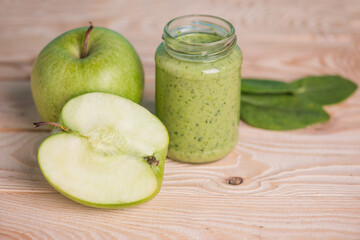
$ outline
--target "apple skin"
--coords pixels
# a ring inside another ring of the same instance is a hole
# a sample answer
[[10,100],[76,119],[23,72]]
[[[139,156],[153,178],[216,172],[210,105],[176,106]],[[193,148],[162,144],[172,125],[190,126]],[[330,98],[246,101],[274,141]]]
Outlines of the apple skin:
[[[129,207],[136,205],[146,202],[154,198],[160,191],[162,185],[164,170],[165,161],[167,154],[168,146],[165,147],[165,148],[154,154],[154,155],[159,162],[158,169],[154,172],[157,179],[157,187],[153,194],[147,198],[143,199],[139,201],[125,204],[102,204],[89,202],[81,200],[73,196],[68,194],[61,190],[62,189],[52,182],[50,180],[46,175],[44,170],[43,170],[41,165],[39,161],[39,167],[45,178],[52,187],[64,196],[76,202],[86,206],[91,207],[107,209],[115,209]],[[69,133],[65,133],[61,132],[62,133],[57,133],[48,137],[48,138],[44,140],[44,142],[50,138],[58,134],[67,134]],[[38,152],[40,152],[41,144]]]
[[35,61],[31,75],[31,88],[34,101],[40,115],[44,121],[56,122],[59,118],[62,107],[70,99],[83,94],[93,92],[102,92],[116,94],[137,103],[141,103],[144,85],[144,74],[142,65],[139,57],[132,45],[120,34],[112,30],[100,27],[94,27],[90,34],[87,47],[87,54],[85,58],[81,58],[85,35],[88,27],[84,27],[69,31],[59,36],[49,43],[40,53]]

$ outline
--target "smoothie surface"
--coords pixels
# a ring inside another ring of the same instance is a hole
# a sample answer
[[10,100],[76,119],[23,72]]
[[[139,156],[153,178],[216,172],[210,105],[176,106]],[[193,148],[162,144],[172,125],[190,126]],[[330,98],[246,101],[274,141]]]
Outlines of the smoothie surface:
[[178,36],[176,39],[184,42],[191,43],[210,43],[222,40],[223,38],[217,35],[205,33],[190,33],[192,34],[187,34]]

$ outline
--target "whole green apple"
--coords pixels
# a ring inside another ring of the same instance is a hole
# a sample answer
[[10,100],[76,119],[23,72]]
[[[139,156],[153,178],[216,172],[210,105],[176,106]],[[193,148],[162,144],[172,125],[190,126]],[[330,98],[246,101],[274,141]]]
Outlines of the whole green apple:
[[48,44],[39,54],[34,64],[31,76],[31,88],[34,101],[40,115],[44,121],[57,121],[59,117],[61,109],[66,102],[72,98],[85,93],[96,92],[102,92],[115,94],[136,102],[140,103],[143,94],[144,76],[142,65],[138,55],[133,47],[123,36],[116,32],[109,29],[98,27],[93,27],[91,23],[90,28],[85,27],[72,30],[65,33],[59,36]]

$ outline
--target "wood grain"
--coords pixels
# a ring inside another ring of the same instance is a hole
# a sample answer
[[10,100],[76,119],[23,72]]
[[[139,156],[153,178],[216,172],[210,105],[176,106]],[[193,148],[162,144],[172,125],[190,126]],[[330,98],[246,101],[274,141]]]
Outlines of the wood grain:
[[[297,44],[308,43],[316,43],[320,48],[325,43],[332,43],[333,47],[358,46],[352,50],[360,50],[357,36],[360,35],[360,5],[358,0],[317,0],[315,5],[313,0],[292,1],[272,0],[251,0],[239,1],[235,0],[169,1],[143,1],[139,0],[125,1],[118,1],[112,0],[101,2],[94,0],[86,1],[46,1],[36,0],[29,3],[17,0],[15,1],[0,1],[0,79],[9,80],[22,80],[29,79],[29,75],[33,61],[41,49],[49,42],[57,36],[70,29],[88,25],[88,21],[92,20],[95,25],[111,28],[121,33],[128,38],[137,50],[143,62],[147,78],[153,79],[153,60],[155,49],[160,42],[164,25],[171,19],[180,15],[197,13],[210,14],[224,17],[234,24],[245,58],[255,50],[261,53],[265,50],[274,54],[282,53],[288,56],[297,57]],[[282,50],[282,42],[293,45],[288,50]],[[310,48],[305,51],[314,57],[317,53],[310,53],[318,48]],[[271,44],[278,45],[275,49],[269,48]],[[255,76],[258,71],[253,71],[248,73]],[[304,70],[301,74],[309,74]],[[296,70],[301,72],[301,66]],[[244,70],[249,68],[245,65]]]
[[[59,194],[36,194],[32,193],[22,194],[0,194],[0,201],[7,209],[1,208],[0,212],[4,218],[0,227],[2,236],[17,237],[23,239],[163,239],[271,239],[358,239],[359,229],[359,209],[355,199],[347,198],[319,198],[315,197],[287,198],[235,197],[231,195],[223,196],[214,196],[211,200],[206,196],[183,195],[180,202],[178,192],[172,193],[163,189],[155,200],[141,206],[120,210],[97,210],[86,208],[66,200]],[[20,211],[17,209],[22,209],[22,216],[8,213]],[[51,209],[51,211],[44,211],[44,209]]]
[[[275,136],[273,132],[267,132],[243,126],[239,129],[241,136],[238,144],[233,152],[221,161],[202,165],[191,165],[167,160],[164,186],[172,188],[176,191],[188,190],[190,194],[198,194],[208,196],[224,196],[230,193],[244,197],[253,196],[275,197],[336,196],[358,197],[360,189],[360,168],[358,160],[360,155],[360,134],[353,135],[352,130],[342,131],[342,136],[338,136],[340,131],[323,133],[319,131],[316,137],[305,132],[298,132],[279,134]],[[34,192],[39,191],[44,192],[53,191],[49,185],[40,182],[45,181],[39,170],[36,158],[38,146],[48,133],[21,132],[1,132],[0,137],[0,143],[2,156],[0,176],[0,192]],[[241,176],[245,181],[237,187],[226,184],[225,179],[230,176]],[[359,134],[360,129],[356,129]]]
[[[24,232],[24,228],[32,229],[25,232],[37,238],[61,238],[106,239],[111,236],[115,239],[123,234],[134,238],[167,239],[171,237],[175,239],[221,239],[221,235],[229,239],[237,239],[242,236],[253,238],[264,237],[272,239],[305,238],[315,238],[321,236],[325,239],[356,239],[359,232],[359,185],[358,146],[347,150],[348,159],[340,164],[335,155],[343,155],[342,151],[328,153],[332,146],[325,147],[318,143],[314,147],[293,143],[297,148],[296,152],[282,146],[273,147],[272,151],[266,150],[268,146],[263,142],[251,148],[249,143],[240,141],[238,147],[231,155],[219,162],[203,165],[191,165],[166,161],[166,173],[162,190],[158,197],[149,203],[134,208],[108,211],[86,208],[70,201],[55,192],[41,177],[34,159],[27,161],[20,156],[22,151],[37,151],[31,146],[24,149],[8,148],[9,159],[18,159],[16,164],[11,164],[12,168],[1,172],[1,178],[9,179],[12,183],[1,184],[0,210],[2,233],[11,235]],[[36,133],[26,133],[31,136],[16,136],[7,135],[3,138],[27,143],[33,139],[34,145],[44,136],[33,136]],[[244,176],[244,185],[228,186],[223,179],[231,175]],[[300,156],[289,162],[289,156],[295,153]],[[273,155],[283,155],[289,153],[280,158],[269,158]],[[91,235],[84,235],[89,229],[94,229]],[[47,225],[45,229],[41,230],[41,225]],[[68,229],[65,236],[62,229]],[[4,172],[12,172],[4,177]],[[309,154],[313,151],[321,154]],[[329,154],[323,156],[321,151]]]
[[[138,51],[144,65],[146,84],[142,105],[154,113],[154,52],[161,39],[162,28],[167,21],[176,16],[192,13],[205,13],[225,17],[234,24],[244,56],[243,77],[271,78],[288,81],[311,74],[340,74],[360,84],[360,5],[358,0],[306,0],[300,1],[256,0],[144,1],[135,0],[131,1],[69,1],[8,1],[2,0],[0,7],[0,239],[211,239],[360,239],[360,91],[356,92],[351,98],[340,104],[326,107],[331,116],[331,121],[296,131],[278,132],[255,129],[241,122],[239,129],[239,142],[232,153],[220,161],[199,165],[187,164],[166,160],[164,183],[160,193],[154,200],[139,206],[116,210],[102,210],[85,207],[71,201],[59,194],[46,182],[39,169],[36,158],[38,146],[51,133],[46,129],[33,130],[32,122],[41,120],[32,101],[29,79],[32,64],[38,52],[52,39],[66,30],[85,25],[89,19],[97,25],[108,27],[120,32],[130,40]],[[229,176],[238,176],[244,179],[242,184],[234,186],[225,183]]]
[[[12,129],[0,131],[0,151],[1,155],[0,174],[0,232],[6,237],[57,239],[71,238],[96,239],[140,238],[147,239],[235,239],[241,238],[294,239],[314,238],[333,239],[355,239],[359,236],[360,188],[360,113],[357,95],[344,103],[328,108],[333,119],[328,123],[297,131],[281,132],[264,131],[250,127],[242,123],[239,129],[240,139],[236,148],[229,156],[218,162],[201,165],[190,165],[167,160],[164,181],[161,193],[151,202],[134,208],[108,211],[87,208],[67,200],[49,186],[39,171],[36,159],[37,148],[48,132]],[[11,94],[11,88],[30,91],[28,82],[0,82],[1,87]],[[240,176],[245,180],[240,186],[229,186],[224,180],[230,176]],[[154,85],[150,83],[146,85],[145,105],[152,106],[152,102],[147,100],[151,94]],[[16,106],[21,112],[23,104]],[[24,124],[27,118],[22,118]],[[95,217],[90,221],[86,220]]]

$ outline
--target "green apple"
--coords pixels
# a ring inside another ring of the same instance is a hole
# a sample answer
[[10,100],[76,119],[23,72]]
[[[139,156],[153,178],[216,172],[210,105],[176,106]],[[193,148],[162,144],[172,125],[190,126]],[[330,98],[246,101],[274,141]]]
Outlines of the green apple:
[[88,206],[103,208],[116,208],[128,206],[144,202],[152,198],[159,192],[163,177],[164,165],[169,140],[167,130],[160,120],[143,107],[127,99],[109,93],[89,93],[73,98],[65,104],[60,115],[60,124],[43,122],[34,124],[35,128],[44,124],[59,126],[63,131],[50,136],[41,144],[38,153],[38,158],[40,169],[47,180],[54,188],[67,197],[75,201]]
[[59,36],[48,44],[39,54],[34,64],[31,76],[31,87],[34,101],[40,115],[44,121],[57,121],[62,107],[68,100],[79,95],[91,92],[101,92],[112,93],[126,98],[140,104],[143,92],[144,77],[142,65],[137,53],[132,46],[123,36],[116,32],[109,29],[98,27],[91,27],[88,29],[85,27],[72,30]]

